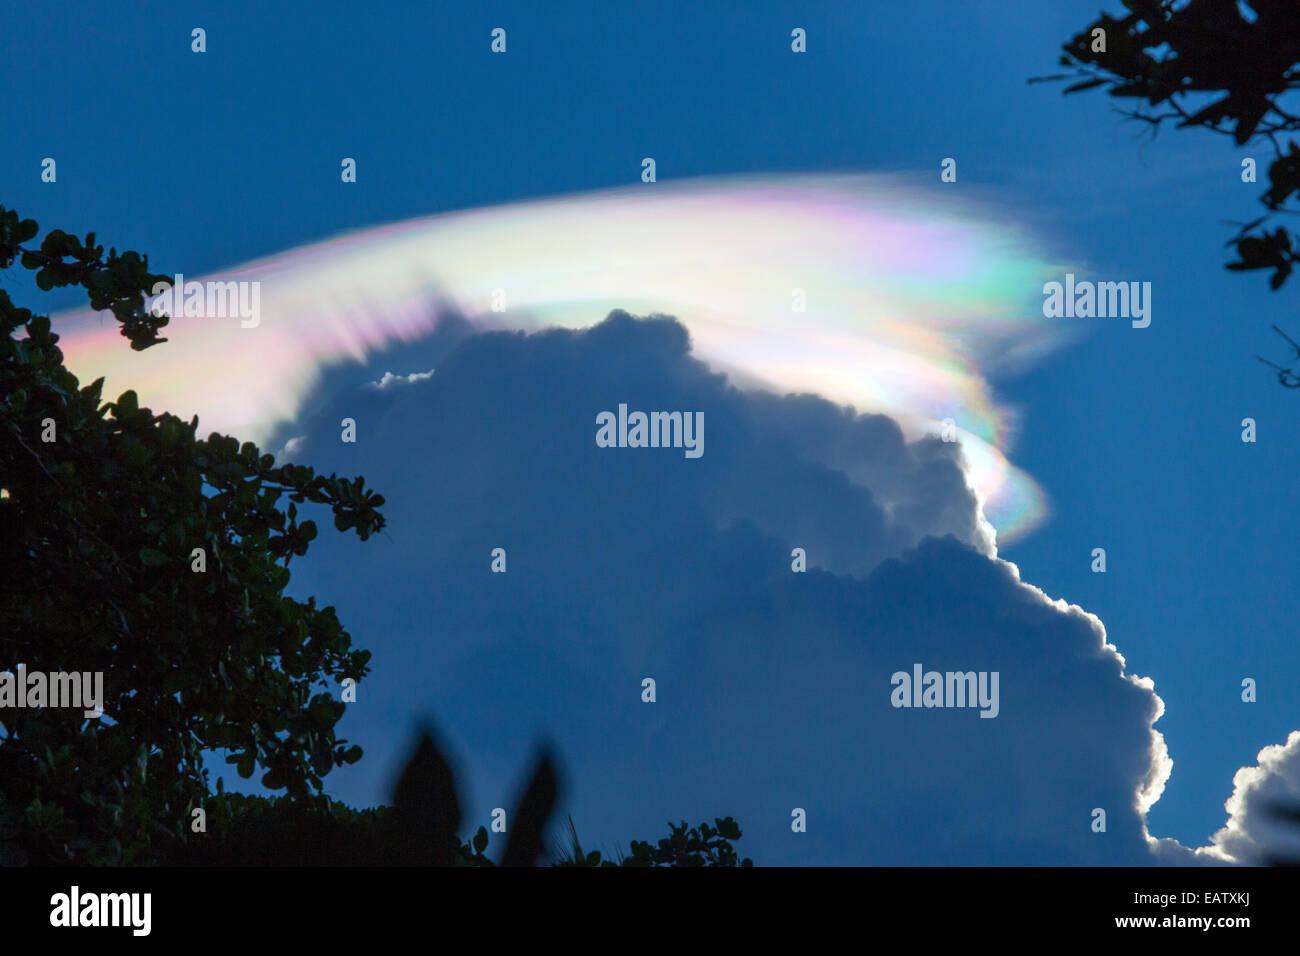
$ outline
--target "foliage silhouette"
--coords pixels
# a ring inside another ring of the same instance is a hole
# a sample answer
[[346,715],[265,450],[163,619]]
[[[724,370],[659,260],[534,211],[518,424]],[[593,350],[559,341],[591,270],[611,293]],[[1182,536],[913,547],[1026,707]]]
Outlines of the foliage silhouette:
[[[1233,271],[1271,270],[1270,287],[1280,289],[1300,260],[1300,245],[1283,226],[1270,231],[1259,228],[1273,213],[1298,211],[1285,206],[1300,194],[1300,145],[1289,139],[1284,149],[1279,137],[1300,130],[1300,118],[1281,105],[1282,97],[1300,87],[1300,5],[1288,0],[1130,0],[1122,0],[1127,13],[1118,17],[1104,13],[1063,45],[1060,65],[1075,67],[1072,73],[1033,78],[1030,82],[1074,80],[1064,94],[1103,88],[1113,97],[1147,102],[1121,113],[1150,126],[1153,135],[1166,120],[1176,120],[1178,128],[1197,127],[1231,137],[1238,147],[1264,140],[1271,144],[1275,157],[1268,171],[1270,185],[1260,198],[1267,211],[1228,240],[1238,258],[1226,265]],[[1242,14],[1242,5],[1254,12],[1253,23]]]
[[669,822],[670,835],[654,845],[644,841],[631,841],[629,855],[620,855],[619,861],[603,860],[599,851],[584,852],[570,817],[571,843],[567,858],[557,862],[556,866],[605,867],[753,867],[752,860],[738,858],[730,842],[741,837],[741,829],[731,817],[716,818],[713,828],[706,823],[689,828],[684,820],[679,826]]
[[[543,753],[524,793],[518,808],[502,860],[502,866],[533,866],[542,852],[543,834],[557,799],[558,783],[549,755]],[[484,830],[481,835],[485,846],[487,834]],[[476,846],[480,838],[476,835]]]
[[[542,855],[542,840],[561,786],[551,757],[543,750],[514,815],[507,817],[508,840],[499,865],[486,856],[490,841],[488,829],[481,825],[470,840],[463,842],[455,835],[461,821],[453,770],[425,729],[395,788],[391,806],[358,811],[323,797],[307,801],[218,793],[210,805],[208,830],[163,862],[179,865],[288,866],[532,866]],[[671,836],[653,845],[633,840],[620,865],[601,858],[600,852],[584,853],[570,819],[573,852],[555,862],[555,866],[753,866],[749,858],[739,862],[730,841],[740,839],[741,830],[730,817],[694,828],[670,826]]]
[[462,817],[451,768],[435,746],[429,732],[425,731],[420,736],[417,747],[397,783],[393,797],[393,816],[398,833],[407,835],[395,843],[393,853],[395,861],[411,865],[427,864],[444,866],[452,861],[460,846],[457,833]]
[[[151,861],[163,847],[187,840],[190,812],[210,794],[201,762],[204,751],[225,750],[243,778],[263,768],[262,784],[306,801],[333,767],[359,760],[362,751],[334,734],[344,706],[329,689],[346,678],[360,680],[368,671],[369,652],[354,650],[333,609],[285,597],[291,558],[305,554],[316,533],[314,521],[298,519],[299,503],[328,504],[339,531],[354,530],[363,541],[384,526],[382,497],[365,488],[363,479],[317,476],[311,468],[276,464],[253,444],[218,434],[197,438],[197,423],[142,408],[130,390],[113,402],[101,401],[102,379],[84,387],[66,367],[48,318],[16,306],[0,288],[0,528],[0,670],[103,672],[104,716],[87,720],[79,709],[0,709],[0,858],[7,862],[121,864]],[[35,247],[38,225],[0,206],[0,270],[19,260],[42,290],[73,285],[84,289],[94,310],[110,310],[134,350],[158,345],[169,318],[145,312],[145,294],[167,278],[149,273],[147,257],[104,247],[54,229]],[[204,549],[205,571],[195,570],[193,549]]]

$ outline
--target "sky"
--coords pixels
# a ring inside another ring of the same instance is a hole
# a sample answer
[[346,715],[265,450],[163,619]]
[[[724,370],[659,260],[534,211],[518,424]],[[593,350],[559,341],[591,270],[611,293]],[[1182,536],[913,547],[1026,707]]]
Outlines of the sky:
[[[9,145],[0,157],[1,202],[42,223],[149,253],[155,272],[263,277],[268,319],[261,329],[196,329],[153,351],[202,423],[232,419],[305,464],[362,474],[389,499],[390,533],[365,545],[323,534],[291,585],[337,606],[357,645],[375,650],[375,675],[342,724],[368,757],[331,775],[331,793],[358,805],[381,802],[409,744],[413,715],[428,714],[462,762],[477,817],[509,801],[536,738],[552,735],[569,767],[573,817],[601,843],[650,837],[670,818],[736,815],[745,852],[766,862],[1182,862],[1171,844],[1153,853],[1142,832],[1199,848],[1224,826],[1237,772],[1265,760],[1273,776],[1238,775],[1238,842],[1254,787],[1300,783],[1300,738],[1278,751],[1296,728],[1300,653],[1289,633],[1298,522],[1286,499],[1296,466],[1296,398],[1251,357],[1278,348],[1270,324],[1295,329],[1291,292],[1223,269],[1231,221],[1255,218],[1260,187],[1240,182],[1241,152],[1208,133],[1166,131],[1152,141],[1095,93],[1069,97],[1026,78],[1054,72],[1059,45],[1096,16],[1097,3],[953,3],[923,4],[498,4],[432,8],[324,3],[76,6],[76,17],[9,10],[0,53],[32,86],[0,107]],[[891,707],[890,674],[913,663],[1002,673],[1000,716]],[[705,455],[596,448],[594,412],[618,406],[704,410]],[[1044,280],[1065,273],[1151,283],[1152,322],[1035,317]],[[922,435],[958,404],[969,455],[984,446],[1006,491],[994,541],[982,525],[985,487],[967,489],[953,446]],[[732,291],[793,261],[810,269],[808,314],[764,314],[744,297],[705,301],[715,281]],[[63,342],[83,381],[134,359],[123,340],[109,358],[83,322]],[[747,230],[707,232],[756,183],[787,196]],[[494,316],[476,300],[498,269],[532,311]],[[254,269],[242,265],[352,232],[411,221],[405,246],[383,230]],[[614,308],[640,315],[657,294],[677,305],[677,322],[603,318]],[[282,398],[251,391],[285,368],[310,371]],[[789,184],[837,182],[830,213]],[[774,395],[730,388],[748,370],[777,388]],[[819,338],[847,314],[854,348]],[[506,541],[510,570],[492,576],[487,553]],[[1104,840],[1088,828],[1095,806],[1112,808]],[[625,293],[596,279],[633,275],[647,285]],[[808,809],[809,832],[791,836],[790,807]],[[641,702],[640,676],[654,672],[660,700]],[[359,442],[339,442],[341,417],[357,418]],[[806,577],[788,570],[795,546],[809,549]],[[507,29],[507,53],[490,53],[490,30]],[[357,182],[340,182],[340,158],[357,159]],[[207,30],[207,53],[190,52],[193,27]],[[792,28],[807,30],[807,53],[791,53]],[[42,158],[57,159],[57,183],[41,182]],[[674,206],[687,188],[702,190],[702,206]],[[936,307],[936,288],[963,296],[952,309]],[[827,399],[879,415],[846,419]],[[939,182],[944,158],[957,159],[957,182]],[[810,362],[796,374],[790,351],[806,343]],[[656,183],[640,181],[645,156],[656,158]],[[1245,677],[1258,682],[1257,702],[1240,700]],[[1257,422],[1257,442],[1240,440],[1245,417]],[[50,295],[51,310],[79,305],[71,295]]]

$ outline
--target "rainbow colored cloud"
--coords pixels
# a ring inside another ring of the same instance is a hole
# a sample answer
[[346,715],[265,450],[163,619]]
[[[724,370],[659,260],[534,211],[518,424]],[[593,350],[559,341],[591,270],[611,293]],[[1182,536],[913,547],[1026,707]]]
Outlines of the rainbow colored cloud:
[[[433,329],[441,310],[452,309],[483,328],[590,327],[613,309],[675,315],[690,331],[696,354],[743,386],[807,392],[896,418],[910,437],[938,431],[945,418],[955,422],[966,455],[968,476],[1002,542],[1031,530],[1046,515],[1045,497],[1030,478],[1007,461],[1015,415],[994,400],[987,376],[1008,364],[1022,365],[1067,341],[1074,327],[1042,317],[1042,284],[1068,268],[1045,260],[1040,241],[983,206],[960,199],[955,187],[928,187],[881,175],[732,177],[654,184],[437,215],[359,231],[245,264],[202,280],[260,282],[260,320],[250,329],[236,319],[172,317],[166,346],[131,353],[110,318],[83,312],[59,317],[68,364],[83,379],[106,375],[106,395],[134,387],[144,404],[186,417],[198,413],[204,431],[218,430],[261,442],[281,423],[293,420],[326,366],[422,337]],[[504,296],[505,312],[492,311],[495,291]],[[795,311],[796,290],[802,290],[807,308]],[[155,269],[166,253],[149,250]]]

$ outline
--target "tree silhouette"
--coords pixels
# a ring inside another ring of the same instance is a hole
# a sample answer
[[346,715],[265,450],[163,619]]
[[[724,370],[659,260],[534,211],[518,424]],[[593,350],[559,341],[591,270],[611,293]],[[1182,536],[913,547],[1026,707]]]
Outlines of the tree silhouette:
[[685,821],[678,825],[669,822],[670,835],[654,844],[643,841],[631,841],[629,854],[620,856],[619,861],[603,860],[599,851],[584,853],[573,823],[570,817],[570,848],[565,856],[556,866],[603,867],[752,867],[752,860],[738,858],[730,841],[739,839],[742,834],[738,825],[731,817],[716,818],[712,827],[705,823],[689,828]]
[[[1260,197],[1265,214],[1243,225],[1226,243],[1237,255],[1226,267],[1235,271],[1271,270],[1270,288],[1280,289],[1300,261],[1300,237],[1281,226],[1265,227],[1274,216],[1300,213],[1300,144],[1285,135],[1300,130],[1300,118],[1283,99],[1300,86],[1300,4],[1288,0],[1122,0],[1127,13],[1119,17],[1104,13],[1064,45],[1060,65],[1075,67],[1072,73],[1033,78],[1029,82],[1074,80],[1064,94],[1104,88],[1111,97],[1146,102],[1120,112],[1149,126],[1153,135],[1169,120],[1179,128],[1197,127],[1230,137],[1237,146],[1266,142],[1274,155],[1268,169],[1269,186]],[[1300,379],[1292,370],[1261,359],[1279,371],[1279,382]]]
[[[1113,97],[1147,101],[1121,113],[1151,126],[1153,133],[1166,121],[1174,120],[1179,128],[1197,127],[1230,136],[1238,146],[1267,139],[1276,157],[1269,169],[1270,188],[1259,198],[1269,212],[1247,225],[1228,244],[1236,247],[1238,260],[1227,265],[1234,270],[1272,269],[1271,286],[1279,289],[1300,259],[1300,249],[1284,228],[1250,234],[1272,214],[1279,212],[1300,193],[1300,147],[1291,139],[1283,149],[1279,136],[1300,129],[1300,118],[1281,106],[1284,95],[1300,87],[1300,5],[1284,0],[1124,0],[1128,13],[1118,18],[1104,13],[1064,45],[1060,64],[1076,67],[1073,73],[1034,78],[1031,82],[1072,79],[1077,81],[1063,91],[1067,94],[1103,87]],[[1242,14],[1243,5],[1256,15],[1252,23]]]
[[[499,864],[488,858],[489,830],[481,825],[470,840],[463,841],[457,836],[462,820],[454,773],[427,728],[421,732],[412,756],[400,776],[390,806],[358,811],[323,797],[303,801],[228,794],[220,790],[210,802],[209,831],[193,839],[164,862],[180,865],[265,866],[532,866],[544,858],[543,838],[560,792],[559,775],[548,749],[542,749],[515,811],[506,817],[507,842]],[[570,817],[571,847],[551,855],[554,866],[608,867],[753,866],[750,859],[739,860],[730,841],[741,838],[740,827],[730,817],[693,828],[669,824],[671,835],[655,844],[633,840],[619,863],[601,859],[600,851],[584,852]]]
[[[103,672],[103,718],[87,720],[80,709],[0,709],[0,855],[9,862],[114,864],[151,861],[161,846],[186,840],[190,814],[209,794],[201,755],[224,748],[243,778],[263,768],[262,784],[301,800],[318,791],[331,768],[360,759],[361,750],[334,735],[344,707],[330,687],[366,675],[369,652],[354,650],[333,609],[285,597],[291,557],[304,555],[317,532],[313,521],[298,519],[298,503],[328,504],[337,530],[354,530],[363,540],[383,526],[382,497],[366,489],[363,480],[318,476],[309,468],[276,464],[253,444],[218,434],[197,438],[197,423],[142,408],[130,390],[113,402],[101,401],[102,379],[84,387],[66,367],[48,318],[19,307],[0,289],[0,528],[0,670],[24,664],[28,672]],[[167,277],[149,274],[146,256],[112,250],[54,229],[35,247],[38,224],[0,206],[0,270],[19,260],[42,290],[79,285],[95,310],[110,310],[134,350],[156,346],[168,318],[146,313],[144,294]]]

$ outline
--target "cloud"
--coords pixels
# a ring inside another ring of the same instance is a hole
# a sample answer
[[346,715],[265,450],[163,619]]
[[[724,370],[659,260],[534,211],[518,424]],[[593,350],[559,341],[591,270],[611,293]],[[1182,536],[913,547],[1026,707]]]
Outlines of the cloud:
[[420,373],[413,373],[406,375],[397,375],[391,372],[385,372],[380,380],[368,383],[363,387],[384,391],[402,386],[411,384],[428,379],[433,375],[435,370],[431,369],[429,371]]
[[[294,425],[305,463],[366,477],[387,499],[387,532],[367,543],[325,535],[295,572],[294,588],[329,597],[361,646],[374,650],[374,671],[344,719],[343,734],[365,745],[367,759],[332,776],[337,796],[356,803],[382,802],[420,714],[434,717],[465,769],[467,824],[485,823],[492,808],[506,805],[537,736],[555,740],[569,774],[570,811],[586,844],[601,848],[657,835],[666,821],[733,814],[746,832],[741,848],[761,863],[1150,863],[1143,811],[1159,796],[1171,766],[1155,724],[1164,708],[1150,681],[1131,676],[1097,618],[1023,583],[1015,566],[994,557],[957,445],[929,438],[910,441],[883,415],[860,415],[812,395],[744,392],[694,356],[686,328],[666,317],[638,320],[618,311],[588,330],[473,334],[448,344],[437,359],[438,375],[383,393],[354,386],[317,398],[315,415]],[[673,449],[596,447],[596,415],[622,403],[630,409],[703,412],[708,442],[698,460]],[[890,676],[919,664],[926,670],[999,673],[999,716],[986,720],[973,708],[894,708]],[[338,441],[342,417],[357,418],[357,443]],[[490,573],[490,552],[506,549],[507,573]],[[809,571],[792,572],[792,549],[806,549]],[[645,677],[656,680],[656,703],[640,699]],[[790,829],[794,810],[807,812],[807,833]],[[1106,811],[1106,832],[1091,828],[1097,807]]]
[[1225,804],[1228,815],[1227,823],[1212,836],[1209,845],[1191,850],[1172,840],[1161,840],[1157,852],[1163,862],[1178,863],[1263,865],[1275,858],[1300,858],[1300,840],[1297,836],[1295,824],[1280,819],[1275,812],[1278,807],[1295,808],[1300,805],[1300,730],[1291,732],[1284,744],[1266,746],[1259,752],[1255,766],[1240,768],[1233,777],[1233,792]]
[[277,459],[291,459],[298,456],[303,451],[307,436],[303,435],[291,437],[284,442],[282,448],[274,454]]
[[143,403],[259,443],[285,422],[312,414],[307,399],[328,366],[342,359],[373,363],[376,351],[420,341],[450,312],[479,329],[581,328],[615,307],[679,315],[701,357],[742,381],[788,391],[814,391],[837,402],[891,416],[912,439],[950,420],[966,444],[968,473],[1002,542],[1028,532],[1047,514],[1047,501],[1032,479],[1009,462],[1016,412],[995,402],[989,379],[994,373],[1025,367],[1088,328],[1043,317],[1041,288],[1068,271],[1007,211],[936,185],[930,178],[861,174],[723,177],[621,188],[423,217],[363,230],[244,264],[195,281],[252,281],[260,291],[260,320],[255,330],[221,319],[172,316],[166,349],[123,353],[115,325],[88,311],[57,317],[67,363],[84,380],[106,376],[106,395],[131,386]]

